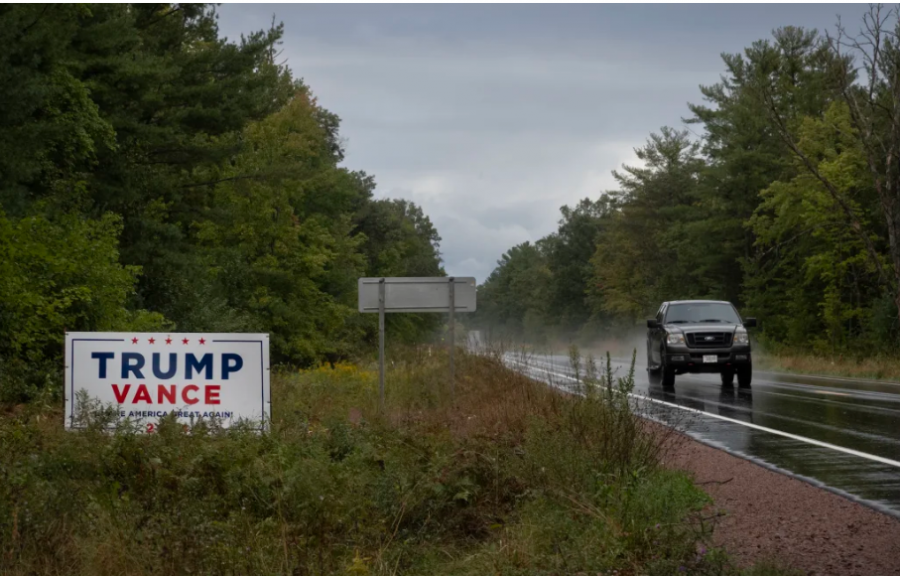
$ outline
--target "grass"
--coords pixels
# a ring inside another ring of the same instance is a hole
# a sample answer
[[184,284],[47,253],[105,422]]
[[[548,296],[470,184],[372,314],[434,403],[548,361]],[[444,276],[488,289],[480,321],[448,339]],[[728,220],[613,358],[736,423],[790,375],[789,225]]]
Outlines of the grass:
[[879,354],[871,356],[859,357],[839,355],[827,356],[799,352],[773,353],[757,353],[756,358],[756,365],[762,370],[767,370],[810,375],[823,375],[854,378],[900,381],[900,358],[894,356]]
[[[3,407],[0,423],[0,573],[7,575],[345,574],[530,575],[573,574],[740,574],[722,551],[709,546],[709,529],[701,518],[709,498],[684,475],[658,465],[666,442],[648,430],[626,403],[601,393],[583,399],[567,398],[504,368],[496,359],[463,356],[459,361],[456,399],[449,398],[444,357],[410,353],[388,373],[387,410],[380,417],[376,403],[377,374],[366,367],[345,364],[273,376],[273,429],[269,435],[199,426],[188,436],[173,422],[163,422],[157,434],[144,435],[125,427],[112,434],[102,431],[104,415],[98,411],[86,432],[64,432],[58,402]],[[745,574],[787,574],[776,568],[758,567]],[[628,387],[628,376],[616,386]]]

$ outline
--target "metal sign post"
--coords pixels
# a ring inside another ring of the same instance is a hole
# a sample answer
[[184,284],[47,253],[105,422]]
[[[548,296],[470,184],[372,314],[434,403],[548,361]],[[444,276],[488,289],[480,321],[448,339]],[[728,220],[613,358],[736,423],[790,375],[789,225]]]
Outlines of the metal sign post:
[[384,407],[384,354],[385,332],[385,279],[381,278],[379,285],[379,413],[383,413]]
[[455,309],[456,305],[455,296],[455,279],[450,276],[449,281],[449,364],[450,377],[451,397],[455,402],[455,365],[454,361],[455,341]]
[[360,313],[379,313],[379,410],[384,410],[385,382],[384,352],[385,332],[385,313],[449,313],[449,336],[450,340],[449,361],[451,392],[455,395],[455,313],[475,312],[476,306],[476,286],[475,279],[471,277],[389,277],[385,278],[358,278],[358,309]]

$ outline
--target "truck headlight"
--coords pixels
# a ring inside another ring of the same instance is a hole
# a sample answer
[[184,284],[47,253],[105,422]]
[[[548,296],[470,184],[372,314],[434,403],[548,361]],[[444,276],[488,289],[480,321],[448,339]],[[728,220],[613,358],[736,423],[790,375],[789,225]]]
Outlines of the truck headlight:
[[736,331],[734,334],[734,341],[733,339],[734,344],[749,344],[749,337],[747,331]]
[[668,333],[667,336],[667,344],[671,344],[675,345],[680,344],[684,344],[685,340],[684,339],[684,335],[680,333]]

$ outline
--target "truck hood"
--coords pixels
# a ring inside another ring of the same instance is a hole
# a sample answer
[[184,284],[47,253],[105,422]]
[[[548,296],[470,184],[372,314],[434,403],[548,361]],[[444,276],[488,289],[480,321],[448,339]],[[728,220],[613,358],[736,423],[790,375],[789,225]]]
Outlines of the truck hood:
[[688,333],[705,332],[732,332],[740,325],[729,323],[704,323],[702,324],[666,324],[665,329],[672,331],[680,331],[686,334]]

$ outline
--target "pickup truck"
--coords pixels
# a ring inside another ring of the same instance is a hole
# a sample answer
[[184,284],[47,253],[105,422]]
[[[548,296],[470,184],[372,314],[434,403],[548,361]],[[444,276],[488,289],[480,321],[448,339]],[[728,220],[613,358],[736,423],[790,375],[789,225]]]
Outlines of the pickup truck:
[[742,319],[734,306],[728,301],[696,300],[663,302],[655,317],[647,321],[647,367],[652,376],[661,376],[663,387],[673,388],[676,375],[687,373],[719,373],[723,385],[732,385],[736,375],[740,387],[750,387],[752,378],[751,346],[747,329],[757,326],[756,318]]

